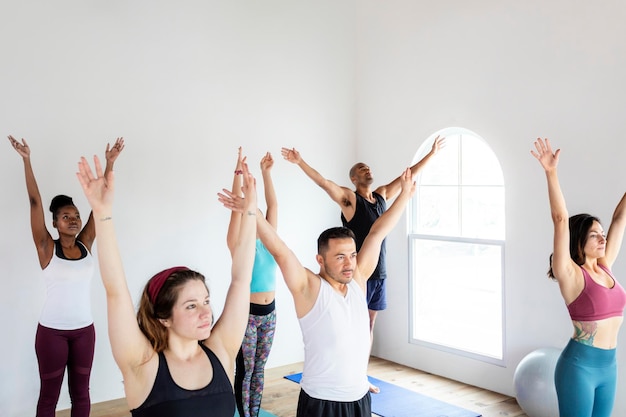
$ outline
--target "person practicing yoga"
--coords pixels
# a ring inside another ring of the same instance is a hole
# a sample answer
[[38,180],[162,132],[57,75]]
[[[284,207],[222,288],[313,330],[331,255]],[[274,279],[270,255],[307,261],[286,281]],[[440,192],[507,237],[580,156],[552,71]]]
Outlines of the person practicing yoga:
[[[376,220],[358,253],[353,232],[345,227],[335,227],[322,232],[318,239],[318,253],[316,257],[320,270],[317,274],[304,267],[295,255],[280,238],[262,214],[257,213],[257,231],[263,243],[277,262],[288,288],[292,295],[303,337],[305,357],[297,410],[297,417],[315,417],[338,416],[371,417],[371,402],[367,372],[370,344],[369,319],[366,300],[367,281],[377,264],[382,241],[396,224],[415,189],[410,168],[400,176],[401,192],[387,211]],[[219,200],[228,208],[234,210],[243,204],[242,199],[225,189]]]
[[[92,245],[96,237],[93,214],[90,214],[84,226],[80,214],[71,197],[59,194],[53,198],[49,208],[52,213],[52,226],[57,229],[58,239],[54,240],[46,226],[42,200],[31,163],[31,149],[24,139],[20,141],[9,135],[8,140],[23,160],[30,211],[31,228],[46,289],[46,295],[35,337],[35,346],[40,378],[40,391],[36,411],[36,417],[54,417],[66,368],[68,372],[68,387],[73,417],[89,417],[91,405],[89,391],[89,385],[95,346],[95,333],[91,308],[91,282],[95,267],[91,252]],[[108,143],[105,152],[106,172],[112,171],[115,161],[125,146],[123,139],[118,138],[112,148]]]
[[[341,212],[341,219],[343,226],[350,228],[355,234],[357,251],[359,251],[373,223],[386,209],[388,201],[396,197],[400,191],[401,177],[396,178],[388,184],[379,186],[372,191],[373,177],[369,166],[361,162],[355,164],[349,171],[349,177],[356,190],[339,185],[334,182],[323,177],[320,173],[305,162],[298,151],[294,148],[281,148],[281,154],[286,160],[299,166],[308,177],[326,192],[333,201],[339,205]],[[372,334],[378,312],[386,309],[386,280],[387,276],[386,261],[386,244],[383,240],[377,267],[367,282],[367,298],[369,313],[369,326]],[[438,136],[434,141],[429,153],[410,168],[412,179],[417,175],[445,144],[445,139]]]
[[209,292],[202,274],[182,266],[169,268],[154,275],[147,283],[142,293],[136,319],[115,236],[113,210],[114,178],[113,171],[104,176],[98,157],[94,157],[95,175],[85,158],[81,158],[77,175],[92,209],[99,238],[97,252],[102,280],[106,291],[110,342],[114,358],[122,373],[126,399],[133,417],[186,417],[193,416],[232,417],[235,412],[235,398],[233,390],[235,359],[241,345],[248,319],[251,274],[254,260],[256,228],[256,197],[255,180],[244,163],[242,167],[245,200],[238,238],[232,253],[232,278],[221,315],[214,324]]
[[549,140],[539,138],[534,143],[536,151],[530,151],[544,169],[547,178],[549,202],[554,226],[554,246],[550,261],[549,276],[558,282],[561,294],[567,306],[574,329],[573,335],[557,361],[555,372],[555,381],[560,417],[610,417],[615,398],[617,373],[616,356],[616,344],[626,302],[626,293],[614,277],[611,270],[620,250],[626,225],[626,194],[622,196],[614,212],[609,229],[606,235],[598,218],[588,214],[579,214],[569,217],[557,173],[560,149],[553,151]]
[[[273,342],[276,325],[275,298],[275,287],[277,264],[257,236],[254,264],[252,275],[248,323],[242,345],[237,356],[235,378],[235,394],[237,402],[237,408],[241,417],[255,417],[259,415],[264,384],[264,370]],[[278,214],[277,201],[271,175],[271,171],[274,161],[271,154],[267,152],[260,161],[260,165],[264,187],[266,210],[265,219],[276,230]],[[231,254],[235,250],[242,217],[242,213],[232,211],[227,237],[227,243]],[[238,151],[238,157],[235,169],[232,190],[233,194],[241,197],[241,180],[243,159],[241,146]]]

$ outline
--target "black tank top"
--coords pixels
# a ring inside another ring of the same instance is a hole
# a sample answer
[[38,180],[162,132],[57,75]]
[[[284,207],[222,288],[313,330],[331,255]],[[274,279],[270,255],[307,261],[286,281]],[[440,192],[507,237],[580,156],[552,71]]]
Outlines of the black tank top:
[[59,238],[59,240],[54,240],[55,248],[55,255],[61,259],[68,260],[79,260],[83,259],[87,256],[89,252],[85,246],[81,241],[77,240],[76,241],[78,247],[79,247],[81,254],[80,258],[76,259],[68,259],[65,255]]
[[[370,202],[355,192],[356,200],[355,212],[351,220],[348,222],[342,212],[341,220],[344,227],[347,227],[354,232],[356,239],[356,245],[357,251],[359,251],[374,222],[387,210],[386,200],[379,194],[374,192],[373,195],[376,200],[375,204]],[[369,279],[384,279],[387,277],[385,260],[386,256],[386,238],[382,243],[377,267]]]
[[132,417],[233,417],[235,410],[235,399],[233,389],[226,373],[219,360],[213,352],[201,343],[200,345],[210,360],[213,370],[213,379],[206,387],[196,390],[187,390],[178,386],[172,378],[163,352],[159,353],[159,365],[153,388],[147,398],[142,405],[131,411]]

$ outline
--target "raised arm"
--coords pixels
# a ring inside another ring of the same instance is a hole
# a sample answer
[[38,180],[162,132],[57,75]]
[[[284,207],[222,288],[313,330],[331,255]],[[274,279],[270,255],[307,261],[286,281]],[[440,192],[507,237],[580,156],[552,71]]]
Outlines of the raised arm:
[[54,246],[54,241],[46,227],[45,222],[43,205],[41,197],[32,167],[30,156],[31,152],[28,143],[23,138],[21,143],[9,134],[8,139],[13,147],[23,159],[26,185],[30,207],[30,211],[31,231],[36,248],[40,265],[42,269],[46,267],[52,257]]
[[[311,179],[329,195],[331,199],[339,205],[347,218],[351,218],[354,211],[354,206],[356,199],[353,191],[348,188],[340,186],[324,177],[316,170],[306,163],[302,158],[299,152],[294,148],[289,149],[284,147],[280,150],[282,155],[286,160],[299,166],[307,176]],[[352,212],[348,213],[345,212],[346,209]]]
[[[445,138],[437,136],[434,141],[432,146],[430,152],[414,165],[410,167],[411,174],[411,178],[414,178],[439,151],[439,150],[445,146]],[[378,187],[375,191],[387,200],[394,198],[401,190],[402,176],[399,176],[389,183],[389,184]]]
[[220,350],[225,350],[230,355],[230,363],[234,365],[234,361],[242,341],[248,321],[250,296],[250,285],[255,254],[257,202],[255,178],[250,174],[247,164],[242,161],[243,193],[245,197],[243,199],[242,212],[238,213],[241,218],[238,236],[232,251],[232,268],[231,273],[232,277],[224,305],[223,312],[213,328],[211,336],[205,343],[219,355]]
[[536,151],[531,150],[531,154],[539,161],[546,174],[551,215],[554,226],[554,237],[552,263],[553,275],[558,282],[566,302],[571,302],[578,292],[578,285],[582,275],[578,270],[577,266],[571,257],[569,248],[570,242],[569,217],[564,196],[561,189],[557,173],[557,168],[559,160],[560,148],[553,152],[549,139],[538,138],[534,143]]
[[[239,238],[239,234],[242,214],[240,211],[233,211],[231,212],[227,235],[227,245],[232,256],[236,243]],[[233,181],[231,192],[235,195],[242,196],[242,187],[243,165],[244,161],[242,157],[242,148],[238,147],[238,156],[234,172]]]
[[407,168],[400,177],[401,192],[390,207],[374,222],[357,255],[357,262],[359,273],[355,277],[364,288],[367,280],[371,275],[375,269],[378,262],[379,255],[382,242],[397,223],[415,190],[415,183],[412,178],[411,169]]
[[154,352],[148,340],[140,330],[136,319],[133,303],[128,288],[118,247],[114,226],[113,208],[114,184],[114,171],[109,171],[105,179],[99,157],[94,157],[95,174],[91,169],[86,159],[82,157],[78,165],[79,170],[77,176],[92,209],[98,241],[97,251],[100,273],[106,293],[107,303],[108,333],[114,358],[126,379],[133,375],[139,366],[147,361]]
[[611,224],[608,230],[605,257],[599,262],[611,268],[617,257],[621,248],[624,235],[624,230],[626,226],[626,194],[624,194],[620,200],[613,214]]
[[[116,140],[112,148],[108,142],[105,151],[106,166],[104,173],[105,178],[114,168],[114,164],[119,155],[124,148],[124,139],[120,137],[116,139]],[[94,220],[93,213],[90,213],[89,217],[83,228],[77,237],[90,251],[96,236],[95,224]]]
[[[315,300],[316,293],[314,288],[319,288],[319,279],[314,279],[315,275],[302,266],[295,254],[287,246],[278,235],[275,228],[273,228],[261,213],[257,210],[257,233],[266,248],[271,253],[280,269],[286,284],[292,294],[298,317],[301,317],[309,311]],[[228,208],[232,210],[240,210],[244,202],[242,198],[233,194],[227,190],[223,190],[223,193],[219,193],[219,200]]]
[[274,162],[273,158],[270,152],[267,152],[261,160],[260,165],[264,186],[264,192],[267,208],[265,217],[269,224],[275,229],[277,229],[278,223],[278,205],[275,190],[271,176],[271,172]]

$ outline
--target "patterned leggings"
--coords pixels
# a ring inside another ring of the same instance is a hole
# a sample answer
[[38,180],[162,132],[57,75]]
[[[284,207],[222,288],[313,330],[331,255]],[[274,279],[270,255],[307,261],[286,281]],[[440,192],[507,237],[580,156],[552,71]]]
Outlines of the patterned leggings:
[[249,320],[244,339],[236,361],[235,390],[238,411],[241,417],[255,417],[259,414],[264,384],[264,370],[273,342],[276,325],[275,301],[268,305],[250,304],[250,311]]
[[71,410],[71,417],[88,417],[90,412],[89,380],[94,355],[95,341],[95,331],[93,324],[84,328],[73,330],[57,330],[38,325],[35,342],[35,348],[38,361],[41,384],[39,398],[37,406],[37,417],[54,417],[56,406],[58,401],[66,367],[68,371],[68,387],[72,405]]

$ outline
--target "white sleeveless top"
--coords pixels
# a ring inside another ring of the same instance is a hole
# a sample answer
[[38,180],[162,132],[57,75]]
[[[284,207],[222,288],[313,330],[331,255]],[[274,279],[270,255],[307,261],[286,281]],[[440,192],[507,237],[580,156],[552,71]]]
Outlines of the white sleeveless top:
[[368,391],[367,369],[370,347],[369,314],[363,289],[353,279],[348,285],[348,290],[345,297],[335,291],[327,281],[321,278],[321,282],[319,294],[312,310],[299,320],[304,342],[305,356],[301,388],[310,396],[318,399],[334,401],[356,401],[362,398]]
[[[56,254],[56,243],[51,261],[42,272],[47,292],[44,305],[39,322],[42,326],[59,330],[72,330],[86,327],[93,323],[91,307],[91,282],[95,267],[95,263],[91,254],[87,250],[87,256],[81,259],[71,260],[59,258]],[[80,241],[76,242],[84,247]]]

